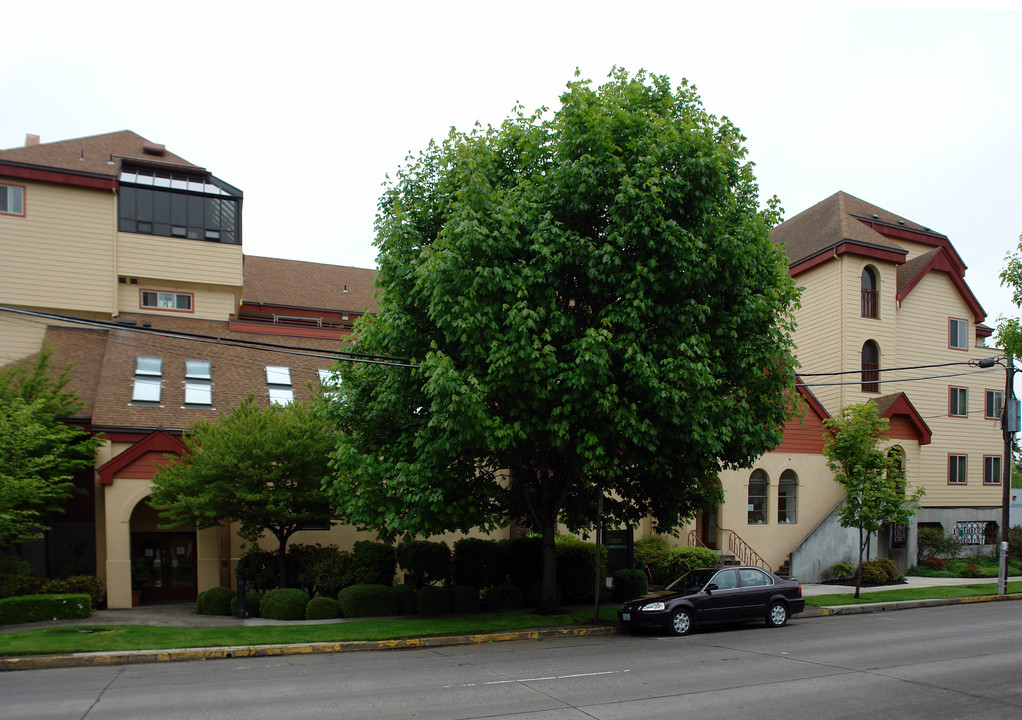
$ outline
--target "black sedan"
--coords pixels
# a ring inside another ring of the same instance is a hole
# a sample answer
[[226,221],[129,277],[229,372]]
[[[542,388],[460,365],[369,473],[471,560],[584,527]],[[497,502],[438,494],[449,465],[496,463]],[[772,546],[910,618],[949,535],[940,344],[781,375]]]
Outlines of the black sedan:
[[662,627],[677,635],[686,635],[699,625],[763,619],[769,627],[779,627],[785,625],[789,617],[804,610],[805,605],[800,584],[795,580],[788,580],[756,567],[735,567],[695,569],[685,574],[663,589],[625,602],[618,613],[620,622],[626,627]]

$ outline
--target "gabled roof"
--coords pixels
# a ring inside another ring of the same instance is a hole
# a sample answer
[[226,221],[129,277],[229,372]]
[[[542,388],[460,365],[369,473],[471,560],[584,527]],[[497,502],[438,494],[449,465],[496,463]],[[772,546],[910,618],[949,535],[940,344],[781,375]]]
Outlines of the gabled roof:
[[376,311],[375,288],[376,270],[244,255],[242,302],[249,304],[262,304],[287,307],[341,311],[359,313]]
[[900,266],[897,270],[897,300],[900,304],[911,292],[922,278],[930,271],[944,272],[948,277],[972,312],[976,323],[980,323],[986,318],[986,313],[958,271],[953,259],[949,254],[946,248],[939,247],[934,250],[916,257]]
[[918,439],[920,445],[930,444],[932,436],[932,432],[906,395],[902,392],[873,398],[868,400],[877,406],[880,416],[892,420],[897,418],[912,427]]
[[[0,150],[0,166],[8,164],[28,166],[113,177],[118,177],[122,161],[152,166],[173,166],[189,168],[203,172],[204,170],[177,155],[131,131],[126,130],[110,133],[48,143],[43,143],[4,150]],[[1,169],[0,174],[7,174]]]
[[108,485],[112,484],[116,475],[134,466],[139,472],[132,473],[132,476],[147,478],[152,477],[152,469],[154,465],[166,465],[169,461],[162,457],[169,452],[183,457],[187,450],[185,445],[180,439],[162,430],[150,434],[126,450],[102,465],[98,469],[101,484]]

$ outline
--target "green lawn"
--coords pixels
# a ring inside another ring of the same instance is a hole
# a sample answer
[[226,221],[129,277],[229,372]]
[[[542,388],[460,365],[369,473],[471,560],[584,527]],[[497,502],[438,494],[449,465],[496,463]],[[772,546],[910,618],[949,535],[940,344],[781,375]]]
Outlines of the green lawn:
[[[0,634],[0,655],[15,655],[160,649],[323,642],[386,640],[447,635],[479,634],[535,628],[590,623],[594,614],[589,610],[556,615],[538,615],[525,611],[497,613],[452,617],[393,619],[370,619],[330,624],[213,628],[179,628],[127,625],[70,626],[24,630]],[[617,605],[601,607],[601,621],[616,622]]]
[[[986,596],[997,594],[997,584],[980,580],[974,584],[950,586],[901,588],[888,590],[873,590],[860,592],[860,598],[856,599],[851,593],[821,595],[806,598],[807,605],[818,607],[928,599]],[[1008,582],[1007,593],[1022,593],[1022,582]]]

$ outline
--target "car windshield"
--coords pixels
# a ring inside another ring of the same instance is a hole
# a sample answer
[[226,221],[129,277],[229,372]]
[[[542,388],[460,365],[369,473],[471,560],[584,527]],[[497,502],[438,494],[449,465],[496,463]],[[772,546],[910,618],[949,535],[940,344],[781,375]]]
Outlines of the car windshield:
[[712,568],[695,570],[688,572],[680,577],[665,588],[668,591],[686,594],[690,594],[702,590],[705,586],[717,572],[717,569]]

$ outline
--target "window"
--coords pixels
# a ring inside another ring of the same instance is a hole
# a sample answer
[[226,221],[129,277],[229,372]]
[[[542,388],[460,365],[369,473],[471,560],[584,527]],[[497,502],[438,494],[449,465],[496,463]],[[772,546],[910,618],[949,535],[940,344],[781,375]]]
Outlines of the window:
[[0,184],[0,214],[6,214],[24,216],[25,212],[24,205],[25,188],[21,186],[15,185]]
[[784,471],[779,478],[778,491],[778,516],[777,523],[782,524],[794,524],[796,520],[797,496],[798,481],[796,473],[790,469]]
[[211,406],[212,402],[211,395],[211,381],[210,362],[205,360],[185,360],[185,405],[196,405]]
[[320,384],[325,396],[336,397],[340,389],[341,378],[339,373],[331,370],[319,369],[318,371]]
[[985,418],[990,419],[1000,419],[1002,415],[1003,399],[1003,392],[995,390],[987,390],[985,394]]
[[294,400],[294,396],[291,381],[289,367],[285,366],[265,366],[269,398],[272,403],[283,405],[290,403]]
[[158,404],[160,400],[162,384],[162,358],[149,356],[137,356],[132,397],[132,402]]
[[748,524],[765,524],[767,520],[767,499],[768,479],[764,471],[756,468],[750,476],[748,490]]
[[715,574],[710,582],[716,584],[718,590],[723,590],[736,589],[738,585],[737,573],[735,569],[724,569]]
[[862,347],[861,356],[861,392],[879,392],[879,349],[875,342],[871,340],[867,340]]
[[984,464],[983,485],[1000,485],[1002,478],[1002,458],[999,456],[984,456]]
[[956,522],[952,534],[965,545],[973,545],[996,544],[999,528],[997,522],[977,520],[979,521],[962,521]]
[[968,321],[964,320],[951,318],[949,321],[949,348],[967,350],[968,348]]
[[967,389],[960,387],[949,387],[949,416],[962,417],[967,416]]
[[193,175],[148,168],[125,168],[121,171],[118,195],[118,231],[236,244],[240,244],[240,209],[241,191],[211,176]]
[[752,587],[773,585],[773,581],[768,575],[759,569],[751,568],[743,568],[738,570],[740,580],[742,587]]
[[948,466],[948,484],[955,485],[963,485],[967,484],[967,455],[949,455]]
[[192,299],[193,297],[191,293],[179,293],[143,290],[141,293],[141,307],[170,310],[188,311],[192,311]]
[[876,274],[872,268],[867,267],[863,269],[861,277],[861,316],[868,318],[878,318],[878,292]]

